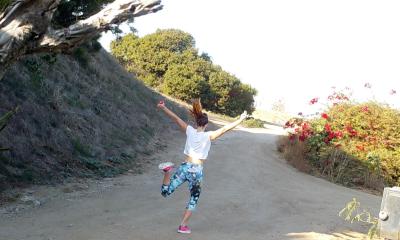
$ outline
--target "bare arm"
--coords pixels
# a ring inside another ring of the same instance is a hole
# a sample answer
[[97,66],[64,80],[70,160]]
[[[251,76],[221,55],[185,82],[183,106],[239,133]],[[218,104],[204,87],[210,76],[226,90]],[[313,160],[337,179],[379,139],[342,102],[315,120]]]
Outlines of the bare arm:
[[180,118],[173,112],[165,106],[165,105],[164,101],[160,101],[158,105],[157,106],[165,112],[172,120],[176,122],[183,132],[186,132],[187,125],[188,126],[186,122],[185,122]]
[[239,119],[217,130],[212,132],[210,135],[210,139],[213,140],[214,140],[221,136],[225,133],[239,125],[242,121],[248,117],[247,113],[245,110],[241,115]]

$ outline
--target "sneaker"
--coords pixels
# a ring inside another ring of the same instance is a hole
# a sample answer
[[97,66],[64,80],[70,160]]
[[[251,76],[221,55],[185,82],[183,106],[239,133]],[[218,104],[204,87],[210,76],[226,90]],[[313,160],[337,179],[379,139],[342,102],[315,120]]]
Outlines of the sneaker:
[[191,233],[191,229],[187,226],[179,226],[178,230],[177,231],[178,233],[182,233],[187,234]]
[[163,172],[168,172],[172,170],[174,165],[172,162],[166,162],[159,164],[158,168],[161,170],[165,171]]

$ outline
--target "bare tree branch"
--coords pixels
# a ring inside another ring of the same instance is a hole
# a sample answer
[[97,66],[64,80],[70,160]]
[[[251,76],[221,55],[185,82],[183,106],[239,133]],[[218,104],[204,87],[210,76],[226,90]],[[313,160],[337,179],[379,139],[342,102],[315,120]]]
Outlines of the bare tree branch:
[[109,29],[111,24],[118,24],[130,19],[158,11],[162,9],[161,0],[116,0],[108,5],[99,12],[66,28],[60,29],[54,29],[51,25],[51,20],[55,11],[61,0],[16,0],[6,8],[4,12],[0,14],[0,79],[2,78],[8,66],[23,56],[29,54],[39,52],[65,52],[76,46],[90,39],[99,33]]

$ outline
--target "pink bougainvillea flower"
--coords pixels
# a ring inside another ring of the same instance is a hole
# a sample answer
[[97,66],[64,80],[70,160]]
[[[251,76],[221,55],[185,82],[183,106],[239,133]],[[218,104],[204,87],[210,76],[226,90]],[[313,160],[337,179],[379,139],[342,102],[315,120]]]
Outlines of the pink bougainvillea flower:
[[367,88],[371,88],[371,84],[367,82],[367,83],[364,84],[364,87]]
[[347,133],[348,132],[351,136],[352,137],[358,136],[357,135],[357,131],[353,129],[349,124],[348,126],[346,126]]
[[392,89],[391,88],[390,95],[395,95],[396,94],[396,90]]
[[302,135],[299,136],[299,140],[302,141],[302,142],[306,140],[306,136],[302,134]]
[[341,131],[336,131],[335,133],[335,137],[339,139],[343,137],[343,132]]
[[369,110],[368,106],[364,106],[360,109],[364,112],[369,112]]
[[322,118],[327,119],[330,117],[325,113],[322,113],[321,116]]
[[310,100],[310,105],[312,105],[318,102],[318,98],[314,98]]
[[334,132],[329,132],[328,139],[331,140],[335,138],[336,136]]
[[308,130],[310,129],[310,124],[308,122],[304,122],[302,125],[302,130],[305,130],[303,131]]
[[289,140],[293,141],[294,140],[296,135],[292,134],[289,135]]
[[331,132],[331,127],[327,122],[324,127],[325,131],[327,132]]

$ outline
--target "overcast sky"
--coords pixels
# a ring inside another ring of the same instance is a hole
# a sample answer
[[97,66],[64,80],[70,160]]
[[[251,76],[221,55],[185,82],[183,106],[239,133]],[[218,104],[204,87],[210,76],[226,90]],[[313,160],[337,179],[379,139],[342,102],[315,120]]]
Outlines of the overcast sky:
[[[313,112],[316,106],[311,107],[308,103],[311,98],[318,97],[325,100],[333,85],[339,88],[352,87],[356,98],[362,100],[373,94],[377,100],[400,106],[400,1],[337,0],[333,1],[317,0],[284,0],[264,1],[249,0],[245,1],[223,0],[163,0],[164,9],[162,11],[135,19],[134,25],[140,36],[153,32],[157,29],[176,28],[191,33],[195,38],[197,48],[209,54],[214,62],[238,77],[244,82],[250,84],[258,90],[259,94],[257,98],[258,106],[268,109],[274,101],[281,99],[285,101],[287,110],[291,112]],[[112,37],[110,33],[102,38],[101,43],[107,48]],[[363,88],[366,82],[371,84],[371,89]],[[398,94],[390,95],[391,89],[397,90]]]

